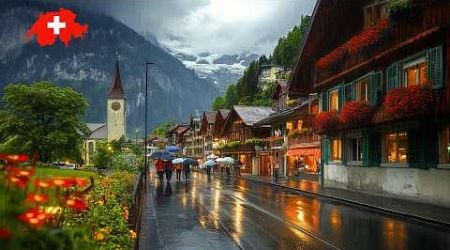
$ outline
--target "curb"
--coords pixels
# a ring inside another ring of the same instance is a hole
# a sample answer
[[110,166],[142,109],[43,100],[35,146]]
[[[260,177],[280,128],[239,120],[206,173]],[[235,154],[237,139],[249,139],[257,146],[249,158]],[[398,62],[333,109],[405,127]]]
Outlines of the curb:
[[269,185],[290,190],[315,196],[318,196],[330,199],[339,201],[344,203],[348,203],[359,207],[368,208],[368,209],[381,211],[385,213],[392,214],[402,217],[412,219],[419,222],[424,223],[429,223],[450,228],[450,222],[446,222],[440,221],[430,218],[404,212],[389,209],[360,202],[343,198],[328,195],[299,189],[275,183],[258,180],[253,179],[244,177],[241,178],[251,181],[260,183],[265,185]]

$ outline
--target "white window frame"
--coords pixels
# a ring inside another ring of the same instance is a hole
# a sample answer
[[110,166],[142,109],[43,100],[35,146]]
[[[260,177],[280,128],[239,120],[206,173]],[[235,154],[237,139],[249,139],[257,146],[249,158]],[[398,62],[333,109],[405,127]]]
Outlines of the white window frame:
[[[346,155],[348,158],[347,164],[350,165],[361,166],[363,162],[363,155],[360,160],[354,160],[353,157],[353,147],[352,140],[356,139],[358,140],[359,139],[360,140],[362,154],[363,152],[363,136],[361,135],[352,135],[347,138],[347,147],[345,147],[346,151]],[[358,156],[361,152],[358,152],[358,146],[357,148],[357,154]]]

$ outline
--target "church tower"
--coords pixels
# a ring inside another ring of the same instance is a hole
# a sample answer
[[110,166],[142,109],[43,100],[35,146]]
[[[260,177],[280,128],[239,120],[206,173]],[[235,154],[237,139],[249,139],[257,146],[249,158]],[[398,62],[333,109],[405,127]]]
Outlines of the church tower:
[[124,92],[121,81],[119,67],[119,60],[116,61],[114,76],[110,87],[107,98],[107,117],[108,137],[108,141],[115,140],[120,138],[125,135],[126,116],[125,113],[125,97]]

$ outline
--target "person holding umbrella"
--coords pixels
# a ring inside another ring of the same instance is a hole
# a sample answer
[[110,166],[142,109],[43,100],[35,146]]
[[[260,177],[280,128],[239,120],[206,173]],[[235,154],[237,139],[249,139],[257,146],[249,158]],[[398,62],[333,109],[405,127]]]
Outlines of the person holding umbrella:
[[167,182],[170,182],[173,171],[173,165],[171,160],[167,160],[169,161],[166,161],[164,165],[165,165],[165,170],[166,178]]
[[181,179],[182,164],[184,161],[184,159],[182,158],[177,158],[173,160],[172,161],[173,165],[174,163],[176,173],[176,177],[177,181],[180,181]]
[[164,174],[164,162],[160,159],[156,159],[155,161],[155,165],[158,176],[161,183],[163,182]]
[[183,169],[185,177],[186,182],[189,178],[190,168],[190,162],[189,160],[185,160],[183,163]]

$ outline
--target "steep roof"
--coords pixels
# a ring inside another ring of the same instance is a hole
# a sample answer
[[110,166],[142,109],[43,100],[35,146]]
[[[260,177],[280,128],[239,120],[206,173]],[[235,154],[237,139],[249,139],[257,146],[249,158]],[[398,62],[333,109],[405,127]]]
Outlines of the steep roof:
[[244,106],[234,105],[233,109],[246,125],[251,126],[255,124],[257,122],[267,117],[274,112],[271,107],[257,106]]
[[89,134],[88,139],[107,139],[108,132],[108,128],[106,123],[88,123],[86,124],[89,130]]
[[212,111],[208,112],[205,112],[205,116],[207,121],[209,124],[213,124],[215,121],[215,119],[218,113],[217,111]]
[[119,62],[117,61],[116,60],[115,70],[113,80],[110,86],[110,88],[108,94],[108,98],[111,99],[124,99],[125,97],[124,92],[121,81],[119,66]]
[[219,114],[223,117],[221,118],[225,120],[226,119],[228,115],[230,110],[228,109],[220,109],[219,112]]

